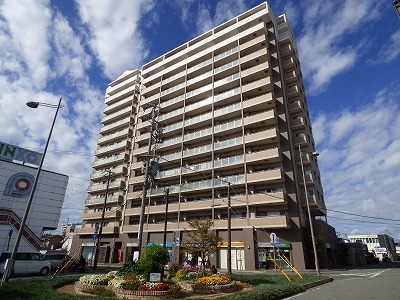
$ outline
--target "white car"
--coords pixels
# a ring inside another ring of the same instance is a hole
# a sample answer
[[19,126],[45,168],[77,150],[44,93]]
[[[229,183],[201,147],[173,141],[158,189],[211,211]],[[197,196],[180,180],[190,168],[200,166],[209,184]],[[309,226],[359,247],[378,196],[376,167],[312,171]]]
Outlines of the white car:
[[[51,269],[51,263],[45,260],[42,254],[38,252],[22,252],[16,254],[16,257],[12,274],[35,274],[46,275]],[[11,252],[3,252],[0,257],[0,274],[4,274],[7,259],[11,257]]]

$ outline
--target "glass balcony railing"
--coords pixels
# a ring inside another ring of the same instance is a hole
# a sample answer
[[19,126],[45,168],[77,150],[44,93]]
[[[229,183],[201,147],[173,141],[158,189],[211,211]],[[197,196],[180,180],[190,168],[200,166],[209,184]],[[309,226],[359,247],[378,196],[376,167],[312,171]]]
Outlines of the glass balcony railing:
[[194,148],[184,150],[183,153],[183,157],[195,155],[201,153],[206,153],[212,151],[212,145],[210,144],[206,145],[205,145]]
[[193,117],[195,118],[186,119],[184,123],[185,125],[186,126],[201,122],[201,121],[208,120],[212,118],[212,112],[208,112],[210,113],[203,114],[199,116]]
[[188,141],[189,140],[198,138],[213,134],[212,133],[212,128],[208,128],[187,134],[184,135],[184,141]]
[[231,112],[237,111],[240,110],[241,106],[241,104],[240,103],[237,103],[227,106],[214,110],[214,117],[216,117],[228,114]]
[[214,143],[214,148],[215,150],[220,149],[231,147],[236,145],[240,145],[243,144],[243,137],[238,137],[230,139],[229,139],[217,142]]
[[236,53],[238,51],[238,47],[235,47],[222,53],[215,56],[214,57],[214,62],[223,58],[230,55],[231,54]]
[[240,93],[240,88],[234,88],[234,89],[226,91],[222,93],[218,94],[214,96],[214,102],[216,102],[230,97],[236,95]]
[[188,68],[188,73],[191,72],[192,72],[201,68],[212,63],[213,61],[213,59],[211,58],[198,64],[192,67]]
[[242,119],[238,119],[236,120],[235,120],[225,123],[214,126],[214,132],[216,133],[228,130],[234,128],[241,127],[243,122]]
[[238,65],[239,64],[239,60],[235,60],[233,61],[221,66],[214,69],[214,74],[217,74],[222,72],[228,69]]
[[185,75],[186,71],[185,70],[183,71],[178,73],[170,77],[166,78],[162,80],[162,84],[166,84],[176,79]]

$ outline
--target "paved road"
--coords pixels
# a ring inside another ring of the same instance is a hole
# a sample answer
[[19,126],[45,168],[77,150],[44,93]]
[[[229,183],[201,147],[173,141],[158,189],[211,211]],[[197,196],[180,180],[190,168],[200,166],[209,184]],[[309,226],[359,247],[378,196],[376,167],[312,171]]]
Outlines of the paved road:
[[322,275],[332,277],[334,280],[330,283],[326,284],[310,289],[302,293],[285,299],[302,300],[320,300],[341,299],[386,300],[391,300],[400,299],[400,262],[394,263],[388,263],[360,269],[328,271],[323,271]]

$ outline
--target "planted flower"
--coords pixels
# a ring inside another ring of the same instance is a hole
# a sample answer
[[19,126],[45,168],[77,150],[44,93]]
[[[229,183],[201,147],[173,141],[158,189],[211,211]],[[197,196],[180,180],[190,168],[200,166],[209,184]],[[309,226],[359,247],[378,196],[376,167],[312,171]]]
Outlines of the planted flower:
[[143,283],[139,285],[138,290],[145,291],[164,291],[169,290],[169,285],[164,283],[154,283],[146,282],[148,283]]
[[227,284],[231,282],[231,278],[227,275],[222,275],[220,276],[209,276],[196,278],[194,281],[195,284],[200,285],[223,285]]

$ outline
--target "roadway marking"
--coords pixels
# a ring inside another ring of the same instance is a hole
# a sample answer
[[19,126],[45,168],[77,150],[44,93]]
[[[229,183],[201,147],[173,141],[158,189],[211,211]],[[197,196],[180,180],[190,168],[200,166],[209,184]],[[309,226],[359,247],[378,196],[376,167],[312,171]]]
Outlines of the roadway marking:
[[377,272],[360,273],[344,273],[338,275],[340,276],[351,276],[366,277],[373,278],[390,269],[385,269],[385,270]]

